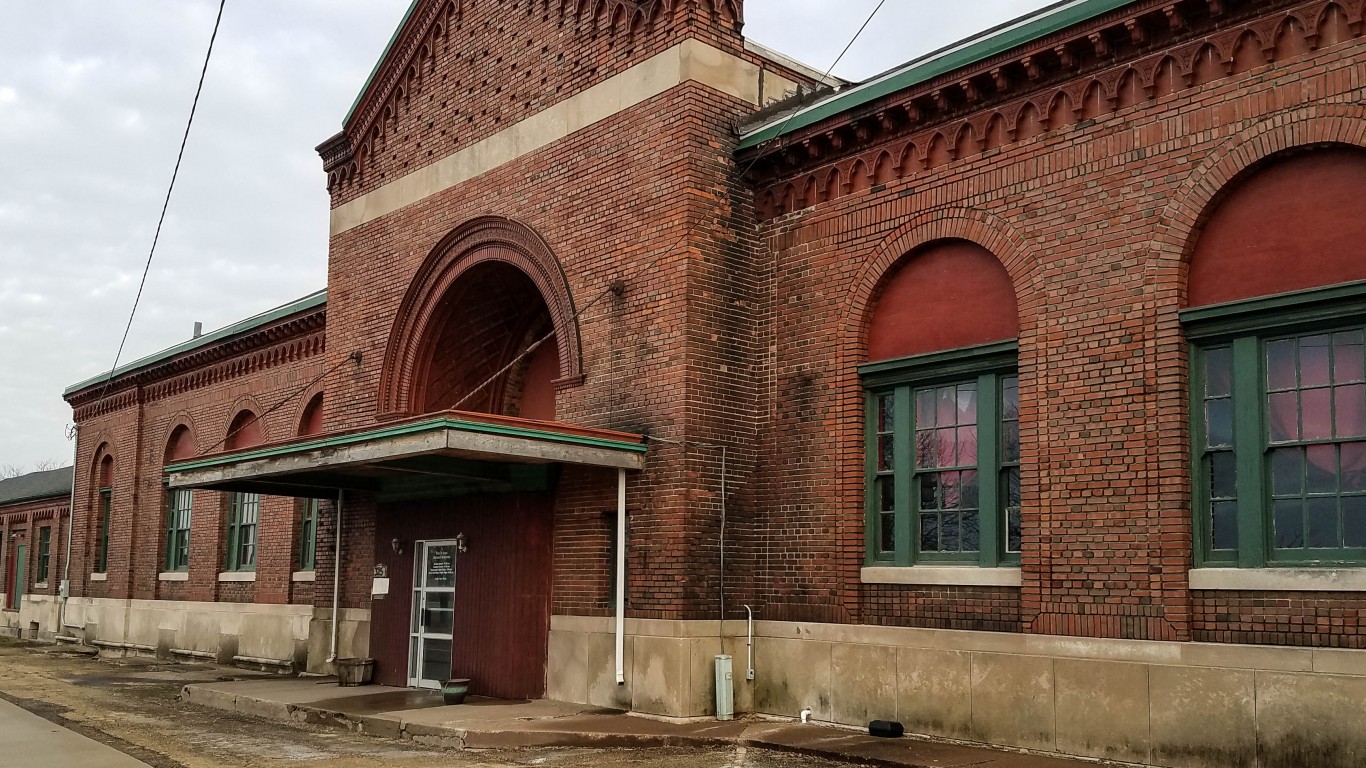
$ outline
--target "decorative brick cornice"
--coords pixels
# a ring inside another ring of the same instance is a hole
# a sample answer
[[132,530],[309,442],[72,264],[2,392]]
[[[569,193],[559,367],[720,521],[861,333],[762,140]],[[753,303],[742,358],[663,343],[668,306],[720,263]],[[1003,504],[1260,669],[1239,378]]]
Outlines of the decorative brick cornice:
[[1245,72],[1257,66],[1302,54],[1336,38],[1360,36],[1366,26],[1366,0],[1299,0],[1148,0],[1100,17],[792,133],[741,156],[742,162],[756,161],[751,175],[757,186],[759,216],[767,219],[933,168],[1190,87]]
[[[391,45],[347,121],[344,132],[317,147],[327,173],[329,190],[354,179],[384,140],[405,101],[421,90],[425,79],[434,71],[438,48],[447,41],[452,29],[461,26],[467,14],[476,13],[470,0],[426,0],[417,6]],[[606,39],[608,46],[632,46],[636,40],[705,20],[739,30],[743,25],[743,0],[527,0],[527,13],[548,20],[553,17],[560,26],[573,25],[577,32]]]
[[102,382],[67,396],[77,422],[135,405],[182,393],[320,354],[325,351],[325,305],[308,312],[290,317],[220,343],[207,345],[158,364],[116,376],[107,386]]

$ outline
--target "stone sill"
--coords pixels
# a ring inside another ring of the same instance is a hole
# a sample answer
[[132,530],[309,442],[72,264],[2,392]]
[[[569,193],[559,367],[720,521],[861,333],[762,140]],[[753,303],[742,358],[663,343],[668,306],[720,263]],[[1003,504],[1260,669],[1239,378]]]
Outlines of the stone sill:
[[907,567],[887,566],[865,567],[861,569],[861,582],[867,584],[938,585],[1020,587],[1022,583],[1022,573],[1019,567],[986,568],[971,566],[950,566],[923,565]]
[[256,571],[242,571],[240,572],[222,572],[218,574],[218,582],[256,582]]
[[172,572],[163,572],[158,575],[158,580],[162,582],[184,582],[189,580],[189,573],[186,571],[174,571]]
[[108,573],[91,573],[89,579],[93,582],[103,582],[107,581],[108,577]]
[[314,582],[316,579],[316,572],[312,570],[307,571],[302,571],[294,572],[291,577],[291,581],[296,583],[309,582]]
[[49,582],[44,581],[42,582],[38,582],[32,585],[32,590],[45,590],[50,588]]
[[1190,590],[1287,591],[1321,591],[1366,592],[1366,568],[1197,568],[1189,571]]

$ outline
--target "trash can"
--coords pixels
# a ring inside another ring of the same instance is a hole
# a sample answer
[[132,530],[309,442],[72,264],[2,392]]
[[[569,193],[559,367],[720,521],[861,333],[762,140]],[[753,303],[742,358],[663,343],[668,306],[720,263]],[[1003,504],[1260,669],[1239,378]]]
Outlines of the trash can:
[[373,676],[374,658],[339,658],[336,662],[338,686],[357,686],[370,684]]

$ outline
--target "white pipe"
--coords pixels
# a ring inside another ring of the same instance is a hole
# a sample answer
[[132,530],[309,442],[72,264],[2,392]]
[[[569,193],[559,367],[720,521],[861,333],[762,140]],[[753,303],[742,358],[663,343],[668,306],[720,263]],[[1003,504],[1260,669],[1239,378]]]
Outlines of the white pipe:
[[751,681],[755,679],[755,673],[753,657],[753,639],[754,635],[753,612],[751,606],[745,605],[744,607],[747,612],[747,623],[748,627],[747,640],[747,664],[746,679]]
[[801,710],[800,715],[801,723],[806,724],[810,722],[810,718],[812,714],[812,710],[808,707]]
[[626,556],[626,470],[618,469],[617,539],[616,554],[616,605],[615,628],[615,649],[616,679],[617,685],[625,685],[624,652],[625,622]]
[[341,555],[341,547],[343,528],[343,509],[344,491],[339,489],[335,506],[336,521],[334,543],[334,575],[330,648],[330,654],[326,663],[333,663],[337,660],[338,652],[339,630],[338,624],[339,616],[340,571]]
[[70,569],[74,523],[74,514],[76,503],[76,471],[79,454],[79,425],[73,425],[71,429],[71,435],[73,442],[72,486],[66,523],[67,533],[66,552],[63,564],[63,578],[59,589],[60,593],[59,615],[56,630],[56,635],[65,635],[65,616],[70,593]]
[[725,554],[727,515],[727,449],[726,445],[720,445],[720,503],[719,558],[718,572],[719,582],[718,596],[719,600],[719,623],[720,627],[719,636],[724,637],[725,603]]

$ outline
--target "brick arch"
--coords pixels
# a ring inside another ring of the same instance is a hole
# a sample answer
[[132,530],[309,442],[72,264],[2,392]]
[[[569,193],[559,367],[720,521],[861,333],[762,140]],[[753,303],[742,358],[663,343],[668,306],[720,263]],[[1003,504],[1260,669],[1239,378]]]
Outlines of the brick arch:
[[443,298],[459,279],[473,267],[489,262],[503,262],[520,270],[531,279],[546,304],[555,330],[560,362],[559,387],[580,384],[583,376],[580,336],[569,286],[560,263],[544,240],[528,226],[504,217],[488,216],[471,220],[445,236],[430,253],[411,281],[391,330],[381,375],[378,401],[380,418],[397,418],[414,413],[415,372],[441,330],[433,327]]
[[292,424],[296,435],[319,434],[308,431],[315,415],[320,426],[326,405],[326,398],[323,386],[319,383],[309,389],[299,397]]
[[173,453],[179,453],[184,450],[175,439],[178,431],[184,427],[185,431],[187,444],[191,450],[191,456],[198,455],[199,451],[199,443],[198,434],[193,421],[188,413],[183,411],[173,416],[169,422],[162,439],[163,453],[163,464],[169,464],[188,457],[181,455],[173,456]]
[[[265,417],[266,413],[260,402],[250,395],[245,395],[236,399],[227,411],[228,421],[223,428],[221,442],[217,443],[220,450],[231,451],[271,442],[271,433],[268,422]],[[253,433],[260,434],[260,441],[243,445],[243,440],[250,440]],[[256,418],[248,420],[241,418],[248,412]],[[233,431],[235,427],[239,428],[237,432]]]
[[1006,269],[1015,287],[1022,337],[1026,334],[1027,322],[1033,302],[1033,260],[1028,258],[1026,245],[1009,224],[990,213],[976,209],[958,208],[926,212],[912,219],[890,235],[874,250],[874,256],[865,263],[853,283],[854,288],[846,301],[841,324],[841,343],[846,359],[863,360],[867,351],[866,330],[876,303],[877,291],[884,280],[907,255],[933,242],[944,240],[960,240],[974,243],[995,255]]

